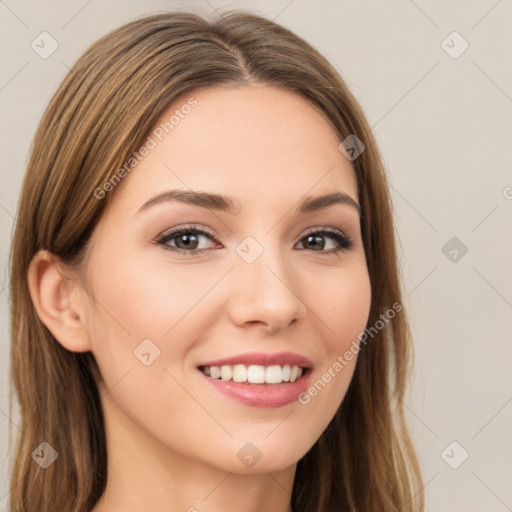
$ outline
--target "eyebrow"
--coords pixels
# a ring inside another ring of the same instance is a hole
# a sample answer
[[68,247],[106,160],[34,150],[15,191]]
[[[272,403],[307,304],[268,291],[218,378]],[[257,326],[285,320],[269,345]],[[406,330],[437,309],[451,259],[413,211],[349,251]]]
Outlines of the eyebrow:
[[[223,195],[198,191],[174,190],[169,190],[158,195],[148,200],[139,208],[138,212],[143,211],[156,204],[164,202],[175,201],[190,204],[209,209],[226,212],[234,215],[239,214],[242,209],[242,205],[240,201],[231,198]],[[348,205],[356,210],[360,214],[360,206],[354,199],[347,194],[338,191],[326,195],[315,197],[308,196],[301,201],[294,209],[294,213],[298,215],[323,210],[333,205],[338,204]]]

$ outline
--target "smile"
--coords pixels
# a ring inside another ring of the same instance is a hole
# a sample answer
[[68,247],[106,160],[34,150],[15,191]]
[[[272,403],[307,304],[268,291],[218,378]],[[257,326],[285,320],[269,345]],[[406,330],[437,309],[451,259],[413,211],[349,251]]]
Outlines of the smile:
[[307,357],[290,352],[270,354],[249,353],[219,360],[203,362],[197,366],[200,373],[212,387],[223,395],[242,404],[254,407],[274,408],[292,404],[298,400],[298,395],[307,388],[311,376],[313,364]]
[[236,365],[208,366],[203,366],[199,368],[206,376],[226,382],[231,381],[239,383],[260,384],[280,384],[284,382],[294,382],[301,377],[305,369],[296,365],[286,365],[282,366],[278,365],[265,366],[261,365],[248,365],[238,364]]

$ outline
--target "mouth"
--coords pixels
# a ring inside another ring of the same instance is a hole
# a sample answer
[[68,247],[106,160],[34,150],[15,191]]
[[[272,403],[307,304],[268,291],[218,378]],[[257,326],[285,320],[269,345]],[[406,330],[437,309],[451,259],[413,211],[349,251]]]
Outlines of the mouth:
[[308,359],[295,353],[263,354],[252,353],[225,359],[202,363],[196,367],[206,379],[208,383],[225,396],[247,405],[255,407],[281,407],[297,401],[298,395],[306,390],[312,370],[312,362]]
[[233,382],[247,384],[269,384],[274,385],[288,383],[293,383],[303,376],[310,369],[294,365],[269,365],[271,366],[235,364],[237,365],[206,366],[202,365],[198,368],[206,376],[225,382]]

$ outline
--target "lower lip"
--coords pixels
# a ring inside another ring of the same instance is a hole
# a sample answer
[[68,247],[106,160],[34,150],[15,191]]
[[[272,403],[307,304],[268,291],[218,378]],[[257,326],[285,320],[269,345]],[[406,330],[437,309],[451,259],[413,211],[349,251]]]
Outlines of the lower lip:
[[206,376],[202,371],[201,374],[213,387],[221,393],[243,404],[255,407],[270,408],[282,407],[288,405],[297,401],[299,395],[307,389],[310,372],[309,370],[293,383],[271,384],[259,384],[239,383],[232,381],[223,381]]

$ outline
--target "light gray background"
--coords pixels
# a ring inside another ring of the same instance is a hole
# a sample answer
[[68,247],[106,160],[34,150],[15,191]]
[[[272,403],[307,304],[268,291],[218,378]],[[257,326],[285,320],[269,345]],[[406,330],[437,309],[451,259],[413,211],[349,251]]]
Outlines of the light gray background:
[[[17,416],[8,417],[8,358],[9,350],[7,257],[17,200],[31,140],[42,113],[68,69],[92,42],[112,29],[140,15],[163,9],[185,9],[204,14],[230,5],[266,15],[294,31],[316,46],[339,70],[362,105],[375,132],[389,174],[400,239],[406,302],[410,311],[416,355],[415,379],[405,406],[424,472],[428,511],[512,511],[512,393],[511,378],[512,274],[512,149],[512,1],[431,1],[421,0],[312,2],[297,0],[237,2],[205,2],[64,0],[49,2],[0,0],[1,40],[0,106],[3,120],[1,127],[0,258],[1,269],[0,395],[0,433],[2,460],[7,458],[7,436],[9,421],[16,431]],[[44,60],[30,46],[43,30],[50,33],[60,47]],[[8,490],[6,463],[0,464],[0,509],[6,506]],[[465,255],[458,249],[441,250],[453,236],[469,249]],[[470,46],[457,58],[452,58],[442,47],[453,53],[461,50],[463,41],[452,35],[443,42],[455,30]],[[461,462],[465,449],[470,457],[456,469],[449,467]],[[455,440],[458,446],[444,450]]]

